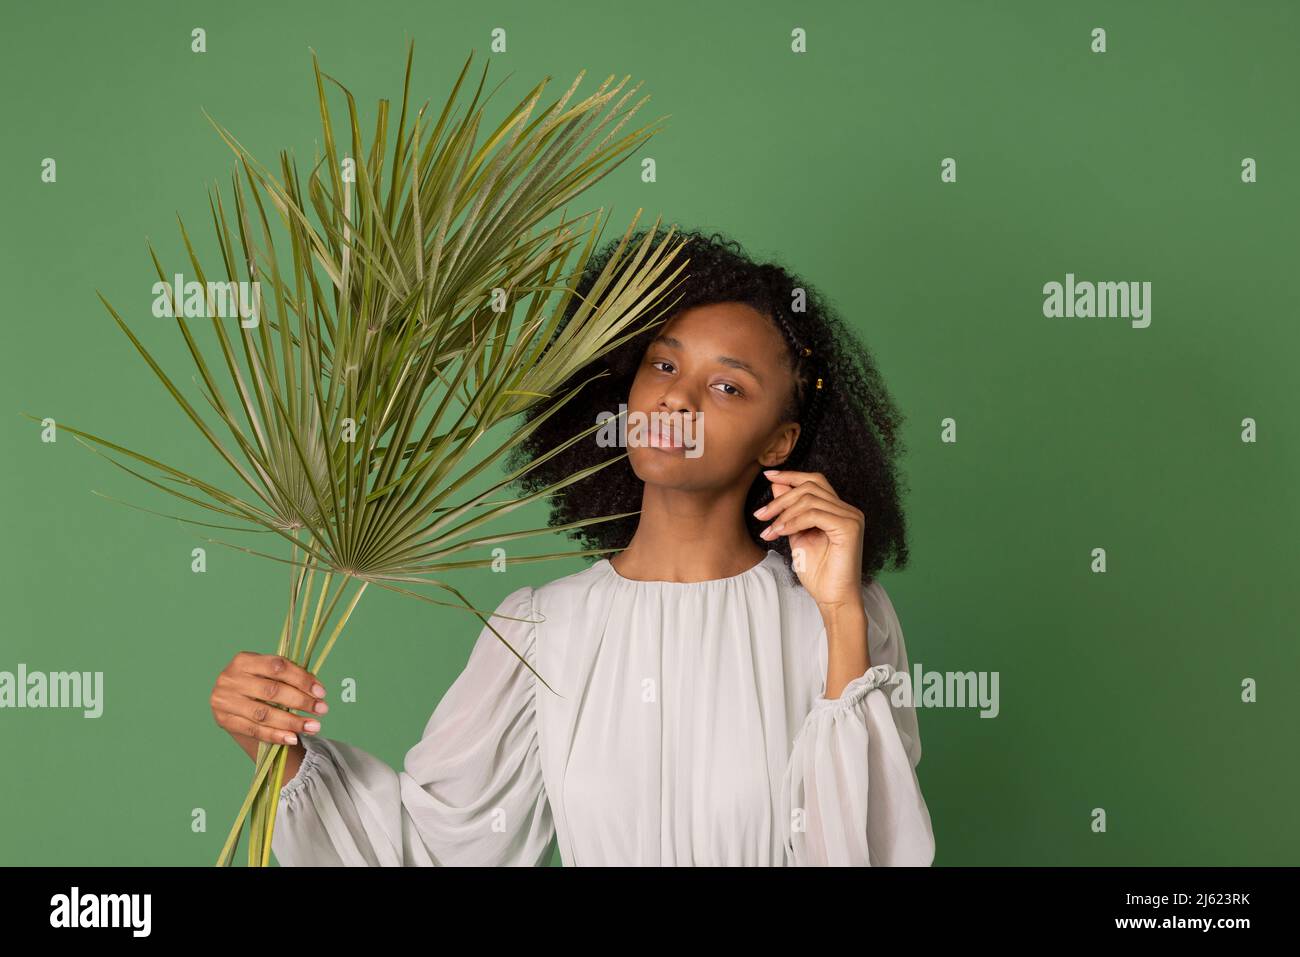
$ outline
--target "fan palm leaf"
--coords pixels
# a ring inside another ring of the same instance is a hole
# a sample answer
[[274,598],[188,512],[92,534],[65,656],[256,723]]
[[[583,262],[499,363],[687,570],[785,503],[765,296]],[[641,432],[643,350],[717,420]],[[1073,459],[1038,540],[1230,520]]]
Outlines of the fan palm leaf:
[[[366,147],[353,95],[313,61],[323,150],[302,186],[295,160],[281,152],[277,174],[260,164],[227,129],[211,121],[237,158],[229,202],[214,188],[208,201],[220,256],[205,266],[183,221],[179,224],[190,272],[200,290],[255,288],[256,312],[228,331],[228,315],[189,315],[155,249],[148,247],[156,274],[191,360],[204,411],[167,372],[102,292],[99,299],[184,414],[240,482],[235,491],[93,433],[59,423],[84,445],[153,487],[224,518],[225,524],[172,515],[195,526],[267,533],[288,541],[288,557],[215,538],[209,541],[290,565],[290,589],[277,652],[318,674],[369,584],[473,613],[505,643],[486,616],[446,579],[445,573],[489,566],[494,559],[466,557],[492,546],[626,516],[606,516],[559,528],[496,529],[503,517],[591,476],[617,459],[581,471],[538,492],[513,498],[508,488],[541,460],[488,483],[484,473],[586,386],[576,375],[671,310],[670,293],[685,266],[671,228],[657,243],[658,225],[635,246],[631,241],[640,210],[586,295],[572,300],[605,224],[604,208],[570,218],[566,207],[658,132],[657,123],[623,131],[644,101],[609,77],[593,95],[575,100],[582,73],[560,98],[534,115],[548,79],[538,84],[479,144],[485,114],[484,75],[463,114],[457,109],[472,53],[431,129],[422,105],[408,124],[413,46],[408,51],[401,103],[389,156],[389,102],[380,100],[371,143]],[[261,742],[249,790],[217,863],[230,864],[246,817],[251,815],[249,864],[267,864],[287,746]],[[327,100],[327,80],[345,95],[348,121],[337,130]],[[544,399],[552,403],[546,414],[522,425],[520,414]],[[561,552],[512,559],[542,561],[596,552]],[[402,586],[421,584],[452,596],[444,601]],[[602,428],[594,425],[548,454],[546,458]]]

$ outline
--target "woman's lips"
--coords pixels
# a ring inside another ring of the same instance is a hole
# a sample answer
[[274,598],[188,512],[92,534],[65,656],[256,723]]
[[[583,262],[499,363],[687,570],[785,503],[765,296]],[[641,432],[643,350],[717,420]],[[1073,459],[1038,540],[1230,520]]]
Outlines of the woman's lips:
[[648,430],[648,443],[649,447],[659,448],[666,451],[684,451],[684,447],[680,437],[679,429],[672,422],[662,422],[656,417],[652,417]]

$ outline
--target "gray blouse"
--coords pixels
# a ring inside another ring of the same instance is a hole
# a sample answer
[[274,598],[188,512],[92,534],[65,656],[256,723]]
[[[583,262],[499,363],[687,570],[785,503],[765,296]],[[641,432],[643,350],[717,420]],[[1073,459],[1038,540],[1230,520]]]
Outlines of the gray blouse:
[[911,699],[889,692],[909,670],[903,634],[890,599],[879,581],[863,588],[871,666],[832,699],[824,697],[828,650],[819,610],[775,549],[759,563],[733,577],[689,583],[627,580],[605,558],[578,573],[508,594],[490,620],[504,638],[550,685],[549,689],[488,629],[483,627],[462,671],[435,709],[399,771],[355,745],[313,734],[299,735],[307,753],[297,774],[282,787],[272,849],[282,866],[546,865],[557,841],[563,865],[930,865],[936,845],[915,769],[922,749]]

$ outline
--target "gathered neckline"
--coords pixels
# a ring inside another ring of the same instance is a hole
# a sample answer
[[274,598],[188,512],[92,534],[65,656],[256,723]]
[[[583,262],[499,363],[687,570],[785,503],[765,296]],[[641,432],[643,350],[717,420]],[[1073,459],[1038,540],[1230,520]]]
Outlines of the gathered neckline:
[[617,571],[608,558],[601,558],[594,567],[602,567],[617,580],[634,585],[659,586],[668,586],[676,588],[684,588],[723,585],[741,580],[754,575],[774,560],[781,561],[781,553],[774,549],[769,549],[763,558],[748,569],[735,575],[713,579],[708,579],[692,582],[678,582],[663,580],[644,580],[627,578]]

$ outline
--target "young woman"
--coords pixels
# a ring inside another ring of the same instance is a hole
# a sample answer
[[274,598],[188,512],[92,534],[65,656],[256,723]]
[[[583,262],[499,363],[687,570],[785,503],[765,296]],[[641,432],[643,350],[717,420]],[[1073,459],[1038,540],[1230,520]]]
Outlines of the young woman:
[[[545,865],[557,840],[564,865],[929,865],[935,852],[931,821],[915,772],[921,749],[915,712],[892,688],[909,670],[902,630],[888,595],[874,576],[888,562],[904,568],[908,557],[896,465],[900,419],[869,354],[812,289],[776,264],[756,264],[723,235],[687,232],[688,280],[674,290],[673,314],[603,358],[605,374],[553,415],[515,455],[511,469],[538,458],[626,404],[626,458],[565,489],[552,506],[551,525],[630,511],[638,515],[569,532],[589,549],[622,550],[575,574],[510,593],[491,622],[545,684],[486,627],[399,772],[358,747],[318,735],[319,723],[262,703],[271,699],[308,713],[319,706],[314,677],[274,656],[243,654],[228,666],[212,699],[217,719],[255,757],[257,740],[282,741],[287,730],[303,732],[290,753],[272,846],[281,865]],[[592,435],[527,475],[530,491],[624,452]],[[612,251],[613,243],[590,262],[579,291],[584,293]],[[633,420],[668,424],[639,432]],[[583,369],[574,385],[601,370]]]

